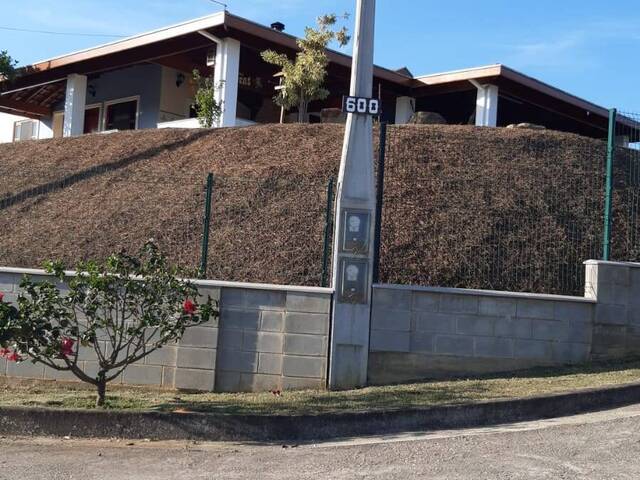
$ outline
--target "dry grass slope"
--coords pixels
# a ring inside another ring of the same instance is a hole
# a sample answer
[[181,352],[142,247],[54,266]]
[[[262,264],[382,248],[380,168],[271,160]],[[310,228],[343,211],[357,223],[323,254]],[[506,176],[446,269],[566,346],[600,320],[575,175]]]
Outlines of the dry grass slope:
[[[0,265],[34,267],[49,258],[59,258],[71,265],[79,260],[102,257],[119,248],[135,249],[147,239],[154,237],[176,262],[192,269],[198,265],[206,173],[216,174],[208,277],[227,280],[318,285],[320,280],[327,179],[337,173],[344,127],[336,125],[273,125],[212,131],[166,130],[142,131],[0,145]],[[390,282],[556,292],[559,276],[581,270],[581,262],[598,250],[601,235],[602,171],[605,149],[603,142],[562,133],[450,126],[408,126],[390,128],[383,239],[382,280]],[[545,258],[572,267],[550,272],[543,264]],[[498,250],[502,261],[494,264]]]

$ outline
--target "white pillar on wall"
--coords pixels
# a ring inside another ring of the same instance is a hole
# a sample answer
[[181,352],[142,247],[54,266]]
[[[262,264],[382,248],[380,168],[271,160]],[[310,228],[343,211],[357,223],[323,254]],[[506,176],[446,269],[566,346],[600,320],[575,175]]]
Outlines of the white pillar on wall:
[[68,137],[82,135],[84,132],[84,122],[86,101],[87,79],[86,75],[72,74],[67,77],[64,115],[63,136]]
[[395,124],[407,124],[415,112],[415,108],[416,102],[415,98],[403,96],[404,97],[398,97],[396,101],[396,105]]
[[497,127],[497,118],[498,110],[499,92],[498,87],[494,85],[477,85],[476,118],[476,126],[493,127]]
[[215,69],[214,76],[214,83],[217,89],[216,100],[222,107],[222,113],[217,123],[217,127],[231,127],[236,125],[237,105],[240,59],[240,41],[230,38],[224,38],[217,45]]

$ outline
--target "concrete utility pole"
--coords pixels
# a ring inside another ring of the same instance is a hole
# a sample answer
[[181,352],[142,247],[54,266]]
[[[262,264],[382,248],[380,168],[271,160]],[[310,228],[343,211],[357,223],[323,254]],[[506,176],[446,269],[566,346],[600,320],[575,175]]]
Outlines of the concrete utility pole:
[[[366,385],[367,379],[373,258],[375,197],[373,162],[373,116],[359,113],[348,113],[338,183],[333,258],[333,286],[335,291],[333,308],[329,384],[331,388],[343,389]],[[373,63],[375,8],[375,0],[358,0],[357,8],[350,96],[371,98],[373,86]]]

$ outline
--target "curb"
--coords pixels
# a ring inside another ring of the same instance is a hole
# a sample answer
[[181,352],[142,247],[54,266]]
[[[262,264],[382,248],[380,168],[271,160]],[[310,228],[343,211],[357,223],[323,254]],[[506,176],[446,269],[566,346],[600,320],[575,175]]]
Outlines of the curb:
[[18,436],[69,436],[81,438],[115,438],[169,440],[235,441],[271,442],[282,441],[298,441],[305,442],[350,437],[486,426],[559,417],[625,406],[640,402],[640,382],[623,386],[603,389],[592,389],[543,397],[532,397],[455,406],[447,406],[422,409],[375,412],[290,416],[231,415],[197,413],[57,410],[22,408],[0,408],[0,434]]

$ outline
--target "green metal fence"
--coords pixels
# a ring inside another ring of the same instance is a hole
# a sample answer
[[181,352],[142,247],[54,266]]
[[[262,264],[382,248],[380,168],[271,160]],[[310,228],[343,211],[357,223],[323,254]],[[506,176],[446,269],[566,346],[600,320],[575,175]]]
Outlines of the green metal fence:
[[386,137],[379,282],[497,290],[581,295],[584,290],[584,260],[601,257],[603,240],[606,142],[550,132],[496,130],[449,126],[444,129],[407,126],[391,126]]
[[204,173],[189,173],[179,176],[154,171],[153,165],[129,167],[93,166],[86,168],[50,170],[33,163],[19,171],[0,167],[0,266],[39,267],[47,259],[60,259],[71,267],[79,261],[104,257],[122,248],[132,252],[152,237],[174,263],[201,277],[226,280],[309,285],[329,285],[330,270],[334,181],[330,176],[314,179],[274,172],[268,176],[236,177]]

